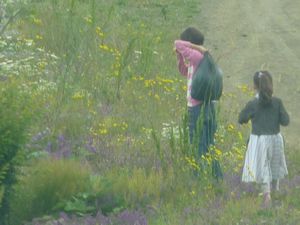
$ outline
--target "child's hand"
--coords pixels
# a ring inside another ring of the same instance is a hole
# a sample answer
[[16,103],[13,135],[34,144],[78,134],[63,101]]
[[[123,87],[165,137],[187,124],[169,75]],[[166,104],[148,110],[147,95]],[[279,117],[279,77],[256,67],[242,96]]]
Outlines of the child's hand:
[[200,52],[201,51],[203,53],[209,51],[208,49],[202,46],[198,46]]
[[180,54],[176,48],[174,46],[173,51],[173,52],[177,54],[177,55],[181,55]]
[[191,43],[191,48],[199,51],[202,53],[204,53],[208,51],[209,51],[209,50],[201,45],[198,45]]

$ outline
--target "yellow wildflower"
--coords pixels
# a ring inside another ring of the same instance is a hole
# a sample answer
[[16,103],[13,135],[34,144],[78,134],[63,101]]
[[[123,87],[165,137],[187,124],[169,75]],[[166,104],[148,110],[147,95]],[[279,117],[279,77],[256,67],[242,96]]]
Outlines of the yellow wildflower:
[[83,18],[86,22],[91,24],[93,21],[92,22],[92,17],[91,16],[87,16]]
[[104,36],[104,34],[99,26],[97,26],[96,29],[96,33],[99,37],[103,38]]
[[105,128],[101,128],[103,129],[99,129],[99,134],[104,135],[108,133],[108,130]]
[[100,44],[99,47],[101,49],[107,51],[109,51],[109,47],[108,46],[104,44]]
[[37,25],[42,25],[42,20],[34,17],[33,19],[33,23]]
[[78,91],[77,93],[76,91],[72,97],[72,99],[77,100],[83,99],[85,95],[83,91]]
[[229,131],[233,131],[235,128],[233,124],[229,124],[227,127],[228,132]]

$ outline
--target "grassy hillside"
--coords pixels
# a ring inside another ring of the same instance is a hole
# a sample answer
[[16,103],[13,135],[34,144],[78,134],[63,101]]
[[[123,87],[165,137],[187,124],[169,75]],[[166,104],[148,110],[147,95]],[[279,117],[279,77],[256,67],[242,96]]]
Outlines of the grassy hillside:
[[[241,127],[236,125],[235,118],[238,107],[236,98],[247,98],[253,94],[250,85],[237,86],[234,92],[225,92],[218,106],[218,119],[219,127],[216,137],[216,145],[211,154],[201,160],[197,159],[194,146],[188,144],[186,116],[186,82],[176,69],[176,56],[173,51],[173,43],[186,26],[193,25],[201,29],[198,16],[201,12],[201,2],[194,0],[184,1],[110,0],[48,0],[36,1],[3,2],[7,17],[1,21],[9,21],[9,16],[17,14],[3,33],[0,40],[0,85],[2,90],[11,89],[18,96],[29,96],[33,122],[26,134],[26,144],[20,143],[20,156],[16,165],[16,183],[8,196],[10,208],[5,215],[5,224],[58,224],[58,220],[61,224],[168,224],[172,225],[219,224],[296,224],[300,220],[299,179],[297,165],[299,157],[296,153],[288,155],[290,177],[283,182],[281,191],[276,194],[273,209],[265,210],[260,209],[261,199],[258,187],[241,184],[240,178],[249,126]],[[224,182],[217,182],[211,178],[210,164],[216,159],[220,160],[224,174]],[[4,184],[0,176],[0,198],[9,187]],[[1,164],[0,175],[7,173]],[[6,115],[12,112],[8,110],[2,112]],[[5,120],[0,124],[10,124]]]

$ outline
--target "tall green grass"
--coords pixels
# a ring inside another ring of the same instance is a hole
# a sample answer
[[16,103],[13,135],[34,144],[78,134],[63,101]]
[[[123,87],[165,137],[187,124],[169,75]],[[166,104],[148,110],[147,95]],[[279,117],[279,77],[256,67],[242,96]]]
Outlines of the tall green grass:
[[32,166],[22,169],[18,183],[14,188],[14,192],[11,197],[10,204],[11,208],[9,216],[10,221],[9,224],[21,224],[36,217],[55,212],[55,207],[58,207],[59,203],[70,199],[77,193],[88,191],[90,172],[88,168],[79,163],[74,161],[54,160],[42,160],[40,161],[35,161]]
[[30,125],[33,121],[33,116],[35,112],[37,112],[35,108],[31,107],[32,102],[32,98],[29,94],[25,92],[20,83],[14,79],[9,79],[4,82],[0,82],[0,92],[1,98],[0,103],[1,105],[0,114],[0,184],[0,223],[4,224],[7,220],[7,216],[10,210],[10,206],[9,199],[12,193],[12,186],[17,182],[16,173],[17,168],[24,160],[24,152],[22,151],[29,137],[28,133]]

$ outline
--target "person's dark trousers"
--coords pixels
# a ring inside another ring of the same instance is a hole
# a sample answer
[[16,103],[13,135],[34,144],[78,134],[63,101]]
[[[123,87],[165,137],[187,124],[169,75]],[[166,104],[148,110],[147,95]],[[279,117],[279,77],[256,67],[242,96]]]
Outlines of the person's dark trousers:
[[[190,143],[193,143],[194,136],[197,135],[199,138],[199,142],[198,153],[201,160],[201,155],[205,155],[208,151],[210,145],[214,145],[214,135],[216,131],[217,127],[216,115],[215,110],[214,103],[210,102],[209,103],[205,103],[192,107],[188,107],[189,121],[189,127]],[[223,176],[219,162],[217,160],[213,160],[212,165],[212,175],[218,179],[223,177]]]

